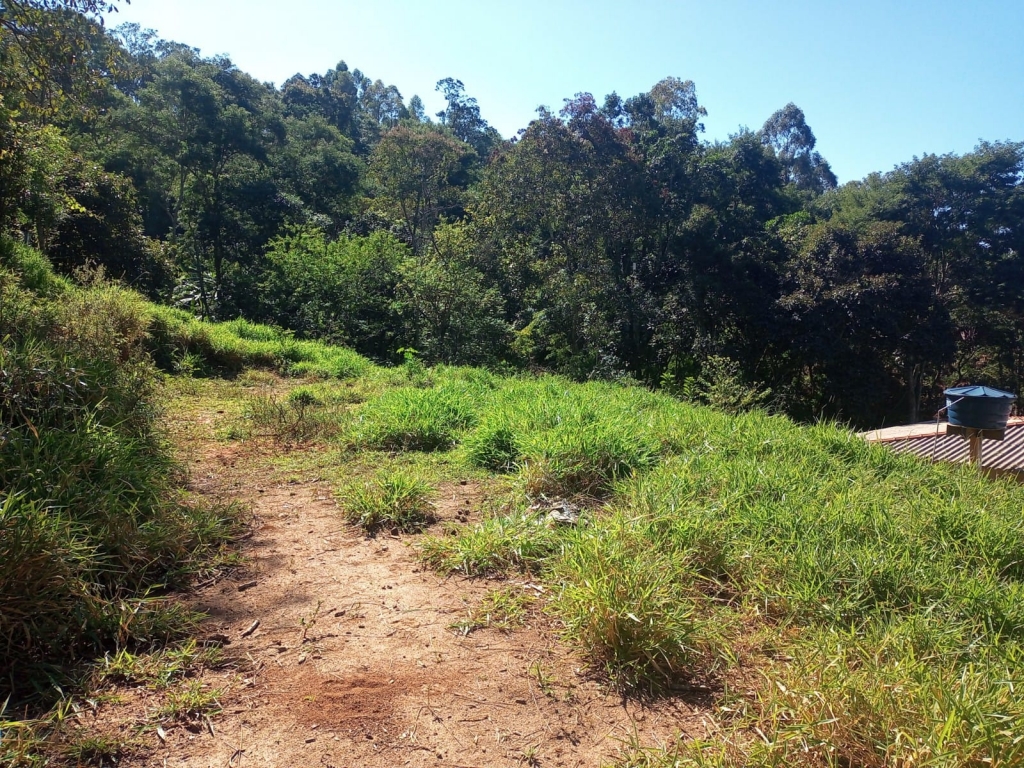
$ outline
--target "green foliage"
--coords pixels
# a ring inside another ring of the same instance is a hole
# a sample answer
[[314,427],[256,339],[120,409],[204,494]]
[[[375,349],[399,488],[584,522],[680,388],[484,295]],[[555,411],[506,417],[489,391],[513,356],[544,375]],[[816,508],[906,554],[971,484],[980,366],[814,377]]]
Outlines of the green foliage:
[[468,173],[474,154],[469,146],[430,125],[410,125],[394,127],[380,139],[370,158],[369,173],[379,192],[375,202],[380,212],[401,225],[405,237],[416,254],[423,253],[437,222],[444,216],[454,216],[461,211],[462,194],[470,179]]
[[429,486],[419,479],[400,471],[390,471],[378,475],[370,481],[354,484],[339,493],[343,514],[346,520],[361,527],[370,535],[382,529],[410,532],[420,530],[432,519],[431,506],[429,500],[431,493]]
[[134,653],[126,647],[104,657],[96,672],[97,682],[143,686],[157,690],[165,689],[188,675],[194,675],[204,668],[215,667],[222,662],[223,651],[217,647],[199,647],[193,639],[148,653]]
[[341,432],[345,411],[338,404],[324,401],[310,388],[300,387],[291,391],[285,400],[270,395],[253,397],[249,402],[246,415],[251,425],[251,435],[261,437],[271,437],[282,442],[301,443],[333,437]]
[[351,346],[359,352],[381,360],[391,358],[402,330],[402,318],[396,295],[401,265],[409,250],[388,233],[378,232],[365,237],[345,237],[329,242],[322,232],[304,228],[274,240],[267,254],[267,267],[261,288],[263,299],[260,311],[277,323],[302,335],[324,339]]
[[466,225],[445,223],[435,228],[429,257],[407,260],[402,265],[398,294],[409,329],[408,333],[427,361],[454,364],[483,364],[497,361],[505,355],[509,340],[509,329],[501,319],[504,312],[504,303],[497,289],[487,286],[483,275],[472,264],[473,237]]
[[447,450],[453,446],[465,430],[476,423],[476,408],[473,388],[451,382],[429,389],[406,388],[389,391],[364,406],[359,415],[358,435],[360,443],[368,447],[390,450],[411,450],[424,451]]
[[494,628],[502,630],[511,630],[525,623],[530,609],[537,601],[536,595],[530,595],[523,585],[516,584],[489,591],[472,610],[467,618],[454,623],[450,628],[464,635],[483,628]]
[[[198,559],[216,551],[237,530],[236,509],[188,504],[173,493],[177,471],[155,426],[155,371],[145,353],[147,306],[137,295],[117,288],[63,289],[53,302],[20,289],[15,274],[3,273],[4,310],[0,315],[0,612],[0,665],[17,698],[26,694],[27,680],[38,665],[75,659],[113,644],[122,645],[170,636],[191,625],[192,617],[174,604],[148,597],[156,586],[179,583]],[[42,286],[60,283],[37,269],[28,276]]]
[[0,237],[0,268],[4,273],[3,279],[6,284],[16,281],[17,284],[26,290],[43,297],[53,298],[70,289],[70,282],[54,274],[51,264],[38,250],[5,237]]
[[218,699],[223,692],[221,689],[211,688],[200,680],[188,680],[178,686],[167,691],[162,705],[157,711],[157,716],[166,719],[181,721],[195,721],[223,711]]
[[147,345],[154,360],[162,369],[174,371],[176,363],[186,355],[192,355],[202,373],[237,373],[248,367],[260,367],[280,370],[291,375],[339,379],[351,378],[371,370],[371,363],[360,355],[346,348],[330,346],[319,342],[294,340],[289,334],[268,326],[256,324],[243,319],[222,323],[212,323],[200,320],[184,311],[147,303],[146,310],[148,316]]
[[727,413],[734,414],[768,406],[772,393],[770,389],[764,389],[759,382],[749,384],[743,381],[739,365],[736,361],[717,356],[711,356],[704,362],[698,377],[686,379],[678,393],[685,399],[703,403]]
[[[786,419],[755,411],[733,416],[641,390],[552,379],[498,381],[478,409],[478,424],[466,435],[461,449],[466,460],[494,469],[525,466],[562,431],[584,423],[596,437],[608,423],[638,439],[655,461],[637,465],[608,486],[611,500],[572,527],[553,527],[539,514],[514,503],[505,512],[421,541],[421,557],[440,572],[494,577],[525,570],[544,580],[552,590],[548,605],[570,638],[621,687],[646,689],[714,678],[723,665],[736,664],[736,642],[761,665],[765,680],[754,698],[728,704],[736,731],[758,727],[767,737],[753,741],[725,736],[665,753],[634,749],[625,765],[707,764],[828,764],[837,754],[845,764],[884,765],[935,755],[950,764],[1015,761],[1020,755],[1014,727],[1024,714],[1012,689],[1021,669],[1024,628],[1020,584],[1024,559],[1023,493],[1019,484],[989,481],[970,469],[935,465],[892,453],[836,426],[799,427]],[[579,464],[602,476],[600,453],[581,451]],[[764,659],[748,647],[752,631],[766,647]]]

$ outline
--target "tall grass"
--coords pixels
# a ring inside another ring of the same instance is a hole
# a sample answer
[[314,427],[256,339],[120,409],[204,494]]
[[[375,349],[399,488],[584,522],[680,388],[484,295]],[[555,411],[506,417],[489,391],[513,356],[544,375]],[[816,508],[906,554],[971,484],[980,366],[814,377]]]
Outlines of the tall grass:
[[424,451],[447,450],[457,442],[465,430],[476,422],[476,412],[482,392],[478,389],[460,382],[448,382],[435,388],[401,388],[388,391],[365,405],[360,414],[359,442],[368,447],[387,450],[413,450]]
[[607,493],[617,480],[653,466],[658,460],[662,447],[651,430],[642,423],[646,392],[601,384],[573,385],[556,377],[535,381],[512,381],[492,397],[490,406],[481,416],[479,426],[465,438],[464,447],[469,461],[481,467],[500,471],[521,470],[529,493],[536,495],[570,496],[579,494],[597,496]]
[[147,305],[135,294],[112,287],[82,289],[50,284],[35,274],[26,287],[19,272],[8,269],[0,273],[0,501],[0,688],[13,690],[15,700],[31,691],[31,672],[95,653],[101,648],[163,636],[187,626],[187,614],[153,595],[183,577],[201,555],[215,550],[237,529],[233,510],[186,504],[174,492],[180,474],[156,425],[155,370],[146,353]]
[[429,486],[420,479],[401,471],[393,471],[379,474],[371,480],[350,485],[339,494],[343,514],[346,520],[363,528],[368,534],[372,535],[383,529],[410,532],[420,530],[433,518],[432,507],[429,499],[432,494]]
[[739,659],[759,665],[764,681],[751,698],[729,699],[730,732],[703,744],[683,744],[669,753],[636,752],[621,765],[1015,765],[1024,761],[1024,559],[1024,487],[986,479],[966,467],[936,466],[874,446],[836,425],[805,427],[757,412],[731,417],[640,390],[597,384],[573,385],[557,379],[511,380],[498,384],[476,409],[476,424],[462,435],[460,453],[470,464],[512,474],[513,485],[533,496],[583,494],[593,510],[576,529],[554,531],[520,506],[451,535],[422,542],[423,558],[439,570],[491,576],[517,570],[534,571],[552,586],[548,608],[560,619],[566,637],[626,689],[672,686],[720,675]]
[[149,322],[147,329],[148,348],[155,362],[165,370],[174,371],[184,357],[189,356],[196,361],[202,373],[210,374],[237,373],[248,367],[272,368],[289,375],[341,379],[353,378],[368,372],[373,366],[368,360],[352,350],[311,341],[296,340],[284,331],[241,319],[220,323],[210,323],[199,320],[184,311],[147,303],[145,312]]

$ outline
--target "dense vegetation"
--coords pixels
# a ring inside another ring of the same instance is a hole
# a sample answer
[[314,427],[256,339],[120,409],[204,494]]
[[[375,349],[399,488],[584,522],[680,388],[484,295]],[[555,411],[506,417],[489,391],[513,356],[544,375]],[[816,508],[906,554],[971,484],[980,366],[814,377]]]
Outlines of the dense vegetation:
[[[759,411],[734,416],[634,386],[603,382],[577,383],[555,376],[503,376],[473,367],[422,367],[414,359],[394,369],[366,365],[355,379],[306,381],[275,397],[251,396],[236,435],[315,445],[312,471],[335,478],[342,517],[370,533],[418,530],[430,520],[431,503],[454,478],[475,478],[491,489],[487,513],[478,523],[453,522],[415,541],[424,561],[441,573],[500,580],[494,595],[516,591],[522,580],[544,584],[543,607],[586,663],[626,696],[655,696],[693,689],[713,690],[719,729],[705,740],[686,738],[667,750],[637,742],[618,766],[779,766],[1018,765],[1024,759],[1022,677],[1024,522],[1024,489],[1015,482],[989,480],[969,468],[934,465],[872,445],[837,425],[804,426]],[[548,513],[568,501],[581,510],[577,524],[555,523]]]
[[[304,378],[286,397],[253,397],[239,435],[336,447],[384,468],[373,481],[337,489],[345,518],[369,530],[417,531],[429,522],[437,458],[504,488],[484,521],[422,540],[423,560],[441,572],[493,578],[525,570],[548,585],[546,606],[567,636],[624,695],[655,694],[691,681],[718,690],[719,735],[665,752],[635,751],[622,765],[1015,765],[1024,760],[1021,703],[1024,535],[1021,486],[892,454],[832,425],[802,426],[768,408],[807,420],[824,414],[862,424],[918,418],[943,385],[965,377],[1016,388],[1024,377],[1022,240],[1024,143],[983,144],[966,156],[925,157],[840,188],[793,104],[725,143],[703,143],[694,85],[671,77],[633,98],[576,96],[557,114],[545,110],[512,142],[498,137],[456,79],[439,83],[449,106],[432,122],[414,99],[345,66],[270,88],[219,59],[128,26],[109,33],[90,18],[104,3],[5,0],[0,17],[0,675],[9,703],[58,692],[74,662],[179,635],[194,620],[164,596],[198,570],[215,565],[238,526],[238,510],[207,504],[181,491],[183,475],[157,425],[164,375],[235,375],[253,365]],[[567,499],[583,508],[578,526],[548,526],[533,506]],[[18,745],[7,737],[0,755],[13,761]],[[395,474],[394,456],[420,456]],[[4,719],[4,734],[29,726]]]
[[787,104],[755,131],[742,130],[725,142],[704,142],[695,84],[670,76],[634,97],[575,95],[557,112],[545,109],[514,139],[505,141],[483,120],[479,106],[452,77],[437,84],[448,106],[434,118],[425,115],[421,101],[342,63],[326,73],[294,76],[277,88],[255,81],[231,63],[129,25],[106,31],[80,12],[97,10],[96,2],[15,2],[2,12],[0,226],[44,251],[64,275],[91,264],[157,299],[214,319],[244,318],[293,330],[296,336],[345,344],[379,362],[400,360],[399,349],[415,349],[428,362],[524,366],[562,373],[578,380],[631,378],[695,398],[715,389],[722,404],[762,403],[801,419],[828,417],[870,426],[920,419],[933,413],[941,387],[966,379],[1017,389],[1022,379],[1022,238],[1024,144],[983,143],[967,155],[927,156],[839,187],[799,107]]

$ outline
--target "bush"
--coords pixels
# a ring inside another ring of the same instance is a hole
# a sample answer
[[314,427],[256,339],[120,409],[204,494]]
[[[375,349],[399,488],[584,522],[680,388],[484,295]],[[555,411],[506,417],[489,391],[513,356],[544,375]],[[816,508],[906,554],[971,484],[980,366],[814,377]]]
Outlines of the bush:
[[339,402],[322,394],[312,387],[297,387],[283,400],[273,395],[253,397],[249,402],[247,415],[258,437],[270,437],[284,442],[299,443],[336,436],[341,430],[347,414],[339,407]]

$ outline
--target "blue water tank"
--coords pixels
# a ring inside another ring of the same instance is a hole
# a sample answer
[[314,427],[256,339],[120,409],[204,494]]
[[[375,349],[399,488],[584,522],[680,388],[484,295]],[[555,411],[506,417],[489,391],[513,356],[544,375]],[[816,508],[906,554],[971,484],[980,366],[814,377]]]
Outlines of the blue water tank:
[[964,386],[945,390],[948,418],[949,424],[969,428],[985,430],[1005,430],[1011,407],[1017,396],[1009,392],[983,386]]

